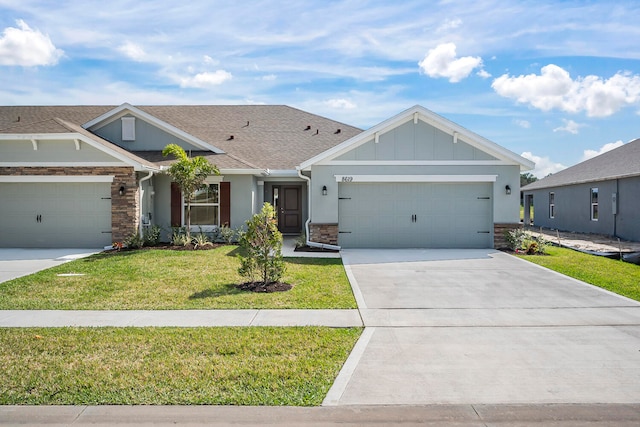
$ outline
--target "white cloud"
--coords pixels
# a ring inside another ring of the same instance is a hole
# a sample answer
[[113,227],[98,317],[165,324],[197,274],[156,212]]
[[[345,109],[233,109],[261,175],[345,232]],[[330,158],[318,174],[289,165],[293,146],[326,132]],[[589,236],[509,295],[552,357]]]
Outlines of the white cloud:
[[265,75],[260,78],[260,80],[267,81],[273,81],[277,79],[277,76],[273,74],[268,74],[270,75]]
[[578,134],[580,128],[585,126],[584,124],[580,124],[572,120],[562,119],[565,125],[560,127],[555,128],[554,127],[553,132],[567,132],[573,134]]
[[218,70],[214,72],[202,72],[193,76],[183,77],[179,79],[181,88],[205,88],[219,85],[231,79],[232,79],[232,74],[224,70]]
[[492,75],[485,70],[484,69],[480,69],[476,74],[481,77],[485,79],[488,78],[490,78]]
[[532,126],[531,125],[529,121],[520,119],[516,119],[512,121],[517,125],[523,128],[528,129]]
[[17,20],[16,24],[19,28],[9,27],[5,28],[0,39],[0,65],[11,66],[28,66],[55,65],[64,52],[54,46],[49,36],[42,33],[40,31],[31,29],[23,20]]
[[462,24],[462,20],[458,18],[454,19],[449,19],[445,20],[445,22],[436,29],[436,32],[440,33],[441,32],[446,32],[446,31],[459,28]]
[[422,71],[431,77],[443,77],[448,78],[451,83],[456,83],[469,76],[474,69],[482,66],[482,59],[479,57],[465,56],[467,57],[456,58],[456,45],[453,43],[444,43],[429,51],[423,60],[418,63]]
[[143,61],[146,55],[145,51],[139,45],[129,41],[127,41],[122,45],[118,47],[118,51],[119,51],[131,59],[139,62]]
[[535,169],[530,172],[538,178],[543,178],[549,174],[556,173],[562,170],[568,168],[564,164],[552,162],[549,157],[543,157],[537,156],[530,152],[523,152],[521,156],[534,162],[535,164]]
[[544,111],[555,109],[573,113],[585,111],[589,117],[603,117],[612,115],[625,106],[637,104],[640,100],[640,75],[633,75],[627,72],[619,72],[607,80],[593,74],[573,80],[566,70],[554,64],[550,64],[541,68],[541,74],[521,75],[517,77],[512,77],[506,74],[496,78],[492,84],[492,88],[500,95],[507,98],[515,99],[520,103],[525,103]]
[[331,99],[324,102],[326,103],[324,104],[331,108],[338,109],[353,109],[357,107],[358,106],[354,103],[346,99]]
[[591,149],[584,150],[583,155],[582,161],[587,160],[624,145],[624,143],[620,140],[612,143],[608,143],[604,145],[598,150],[589,150]]

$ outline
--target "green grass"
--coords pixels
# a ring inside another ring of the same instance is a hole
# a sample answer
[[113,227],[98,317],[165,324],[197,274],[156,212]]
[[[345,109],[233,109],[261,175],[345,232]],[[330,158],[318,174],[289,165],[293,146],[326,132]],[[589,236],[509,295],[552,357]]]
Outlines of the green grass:
[[[522,205],[520,205],[520,221],[523,221],[524,219],[524,206]],[[529,207],[530,211],[530,220],[533,220],[534,218],[534,206],[532,205]]]
[[[213,309],[304,308],[313,309],[336,308],[356,308],[356,303],[340,259],[301,258],[285,258],[287,271],[282,280],[295,286],[290,291],[274,293],[255,293],[238,290],[235,285],[245,281],[237,272],[239,262],[236,256],[239,250],[237,246],[222,246],[212,250],[202,251],[146,250],[100,253],[85,259],[77,260],[31,275],[0,284],[0,309]],[[83,276],[58,276],[65,273],[85,274]]]
[[587,254],[564,248],[550,246],[546,248],[549,256],[537,256],[517,255],[522,258],[555,271],[630,298],[640,302],[640,266],[625,262]]
[[0,328],[0,404],[41,405],[163,404],[264,405],[287,405],[306,406],[319,405],[322,401],[360,334],[361,329],[303,328],[255,328]]

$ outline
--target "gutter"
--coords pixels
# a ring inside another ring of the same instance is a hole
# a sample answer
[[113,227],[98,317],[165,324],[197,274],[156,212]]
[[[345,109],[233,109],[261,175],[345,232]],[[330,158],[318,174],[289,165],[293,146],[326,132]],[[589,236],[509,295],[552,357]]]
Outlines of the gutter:
[[150,169],[147,176],[139,180],[139,210],[140,214],[139,221],[139,235],[142,236],[143,234],[143,225],[141,219],[142,215],[143,193],[142,183],[147,180],[148,180],[153,176],[154,172]]
[[340,246],[321,243],[316,242],[312,242],[310,239],[309,227],[311,214],[311,179],[303,174],[300,168],[296,166],[297,173],[300,178],[304,179],[307,183],[308,212],[308,218],[305,224],[306,244],[311,247],[334,250],[339,250],[342,248]]

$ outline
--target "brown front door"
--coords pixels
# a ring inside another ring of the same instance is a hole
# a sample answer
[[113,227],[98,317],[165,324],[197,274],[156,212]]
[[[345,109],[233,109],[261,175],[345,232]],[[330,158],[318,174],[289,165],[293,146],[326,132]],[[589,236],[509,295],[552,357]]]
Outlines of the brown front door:
[[290,186],[284,185],[282,186],[273,186],[273,204],[277,212],[278,220],[278,228],[282,233],[293,234],[301,233],[302,225],[301,194],[301,186]]

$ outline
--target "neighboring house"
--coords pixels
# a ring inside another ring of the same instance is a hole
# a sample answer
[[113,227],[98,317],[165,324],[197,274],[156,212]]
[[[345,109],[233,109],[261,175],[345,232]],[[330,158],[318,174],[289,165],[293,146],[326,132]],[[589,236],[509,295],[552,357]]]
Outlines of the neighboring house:
[[307,229],[311,244],[350,247],[501,247],[502,229],[518,226],[519,172],[533,169],[533,163],[418,105],[366,131],[286,106],[122,106],[18,106],[0,107],[0,247],[102,247],[121,240],[153,224],[166,228],[184,225],[184,202],[181,194],[164,170],[174,159],[162,157],[161,150],[169,143],[177,143],[193,156],[203,155],[220,169],[220,175],[208,178],[209,185],[192,206],[192,227],[206,231],[219,226],[241,227],[267,201],[277,206],[279,229],[286,234],[299,234]]
[[640,139],[636,139],[620,147],[578,164],[523,187],[525,224],[531,223],[528,214],[530,205],[534,206],[534,225],[566,231],[611,235],[632,241],[640,241]]

